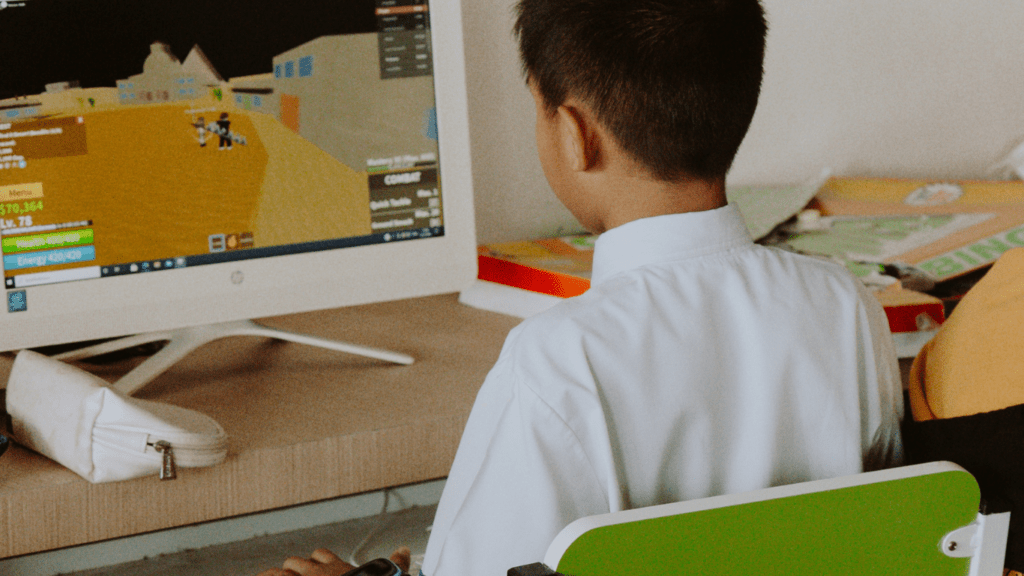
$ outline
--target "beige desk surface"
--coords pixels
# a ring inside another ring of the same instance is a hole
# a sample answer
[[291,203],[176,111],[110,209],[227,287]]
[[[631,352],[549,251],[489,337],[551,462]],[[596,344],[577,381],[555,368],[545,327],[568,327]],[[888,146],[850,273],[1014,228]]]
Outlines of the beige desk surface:
[[[137,395],[202,411],[219,420],[230,436],[228,461],[210,469],[181,469],[177,480],[160,482],[156,477],[94,485],[49,460],[14,445],[0,460],[0,558],[119,537],[444,477],[449,469],[475,394],[517,319],[461,306],[454,294],[268,319],[263,324],[408,353],[418,359],[412,366],[398,366],[305,346],[247,337],[226,338],[194,353]],[[128,361],[93,372],[112,381],[132,366]],[[0,354],[0,383],[6,382],[13,356]]]

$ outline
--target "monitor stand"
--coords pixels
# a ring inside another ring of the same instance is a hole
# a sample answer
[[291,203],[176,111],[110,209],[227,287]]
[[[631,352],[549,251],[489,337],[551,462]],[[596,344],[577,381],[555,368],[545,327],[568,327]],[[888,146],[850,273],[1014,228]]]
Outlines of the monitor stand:
[[153,342],[168,341],[166,346],[111,385],[114,390],[126,396],[133,394],[192,351],[209,342],[229,336],[255,336],[266,337],[329,349],[405,365],[413,364],[414,358],[405,354],[326,339],[258,325],[249,319],[159,332],[155,332],[122,338],[55,355],[55,359],[66,361],[79,360]]

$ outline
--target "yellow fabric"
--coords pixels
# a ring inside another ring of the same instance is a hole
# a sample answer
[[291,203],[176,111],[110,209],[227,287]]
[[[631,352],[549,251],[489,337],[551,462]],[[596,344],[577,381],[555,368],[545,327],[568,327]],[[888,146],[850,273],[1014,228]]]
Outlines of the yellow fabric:
[[914,420],[919,421],[957,417],[993,411],[1024,403],[1024,247],[1006,251],[986,275],[965,296],[934,338],[919,353],[913,364],[909,379],[910,404]]

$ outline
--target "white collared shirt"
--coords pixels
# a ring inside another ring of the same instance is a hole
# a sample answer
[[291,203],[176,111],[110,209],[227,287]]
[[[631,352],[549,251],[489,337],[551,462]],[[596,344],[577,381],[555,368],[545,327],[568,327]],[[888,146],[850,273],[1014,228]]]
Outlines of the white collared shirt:
[[897,462],[901,449],[902,390],[893,343],[881,305],[839,265],[753,244],[735,206],[714,210],[641,219],[610,230],[596,241],[591,290],[524,321],[509,334],[500,356],[478,394],[438,508],[422,571],[428,576],[503,576],[510,567],[541,561],[551,540],[567,523],[584,516],[849,474]]

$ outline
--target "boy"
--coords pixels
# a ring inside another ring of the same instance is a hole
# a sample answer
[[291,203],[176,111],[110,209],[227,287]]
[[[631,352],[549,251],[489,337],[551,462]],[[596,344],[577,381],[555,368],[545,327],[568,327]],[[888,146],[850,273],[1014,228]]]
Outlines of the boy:
[[571,521],[589,515],[855,473],[896,463],[900,448],[901,386],[891,339],[881,307],[858,282],[837,265],[753,244],[737,210],[725,202],[724,177],[753,117],[760,88],[766,26],[758,0],[520,0],[515,28],[537,113],[537,142],[543,170],[556,195],[589,230],[598,233],[590,291],[526,320],[509,334],[500,357],[480,390],[438,508],[422,570],[426,576],[504,575],[510,567],[540,561],[553,536]]

